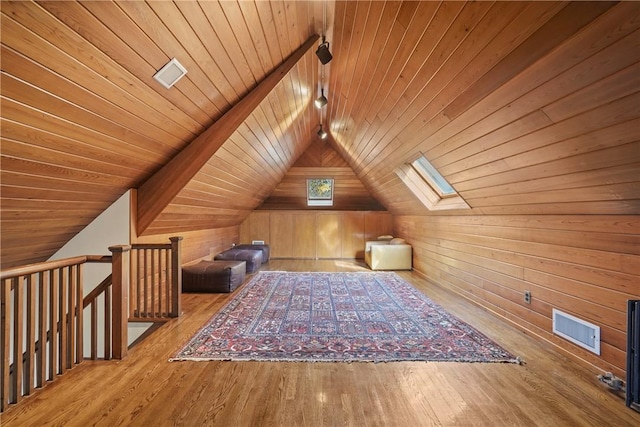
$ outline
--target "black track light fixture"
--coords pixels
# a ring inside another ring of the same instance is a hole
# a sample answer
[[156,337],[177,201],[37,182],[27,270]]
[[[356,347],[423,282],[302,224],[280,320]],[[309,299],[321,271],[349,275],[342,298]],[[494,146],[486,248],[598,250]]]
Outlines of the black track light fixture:
[[324,65],[328,63],[332,60],[332,56],[329,50],[329,42],[326,41],[324,36],[323,35],[322,42],[316,51],[316,55],[317,55],[321,63]]
[[321,123],[319,126],[319,131],[318,129],[317,135],[322,139],[326,139],[328,135],[326,131],[323,128]]
[[320,109],[326,105],[327,105],[328,101],[324,94],[324,90],[322,88],[321,90],[321,95],[314,101],[315,105],[318,109]]

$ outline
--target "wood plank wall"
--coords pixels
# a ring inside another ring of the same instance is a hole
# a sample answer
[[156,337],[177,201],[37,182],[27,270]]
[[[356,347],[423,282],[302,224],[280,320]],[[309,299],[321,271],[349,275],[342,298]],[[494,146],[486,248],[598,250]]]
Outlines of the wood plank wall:
[[348,164],[329,142],[316,137],[279,182],[269,197],[265,199],[259,209],[271,210],[278,209],[299,210],[308,209],[307,204],[307,179],[314,178],[334,178],[334,205],[326,208],[313,207],[312,209],[331,210],[348,210],[361,211],[386,210],[370,193]]
[[[599,368],[624,377],[626,345],[626,305],[628,299],[640,299],[640,216],[636,215],[559,215],[535,216],[522,215],[486,216],[467,215],[463,216],[394,216],[394,229],[414,247],[414,268],[432,281],[447,287],[512,322],[521,328],[544,339],[575,356]],[[601,327],[601,357],[596,355],[552,334],[551,308],[557,308]],[[531,291],[532,301],[530,305],[524,303],[524,290]]]
[[276,211],[255,211],[240,225],[240,242],[245,243],[255,240],[263,240],[270,244],[272,258],[311,259],[345,259],[364,258],[364,241],[376,238],[380,235],[391,234],[393,223],[392,215],[387,212],[353,211],[313,211],[280,210]]

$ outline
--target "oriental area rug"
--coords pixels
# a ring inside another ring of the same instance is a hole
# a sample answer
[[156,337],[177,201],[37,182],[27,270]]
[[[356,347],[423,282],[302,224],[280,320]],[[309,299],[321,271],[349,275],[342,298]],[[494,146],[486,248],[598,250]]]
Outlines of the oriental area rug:
[[390,272],[299,273],[266,271],[257,273],[171,360],[292,361],[333,362],[447,361],[470,362],[516,362],[515,357],[475,329],[448,313],[394,273]]

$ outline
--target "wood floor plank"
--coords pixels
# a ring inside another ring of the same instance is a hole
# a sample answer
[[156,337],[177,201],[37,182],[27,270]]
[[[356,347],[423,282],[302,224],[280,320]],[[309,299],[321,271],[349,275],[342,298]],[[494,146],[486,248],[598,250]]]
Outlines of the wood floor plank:
[[[636,426],[640,424],[640,414],[625,407],[623,399],[613,394],[597,381],[596,375],[477,306],[445,289],[428,283],[414,272],[399,272],[400,276],[450,312],[478,329],[523,360],[524,364],[431,362],[348,363],[256,362],[168,362],[169,358],[215,313],[234,295],[226,294],[184,294],[182,317],[166,323],[129,351],[127,358],[121,361],[87,361],[67,372],[50,385],[2,414],[2,426],[50,425],[145,426],[338,426],[592,426],[597,425]],[[368,271],[362,262],[272,259],[262,270],[315,271]]]

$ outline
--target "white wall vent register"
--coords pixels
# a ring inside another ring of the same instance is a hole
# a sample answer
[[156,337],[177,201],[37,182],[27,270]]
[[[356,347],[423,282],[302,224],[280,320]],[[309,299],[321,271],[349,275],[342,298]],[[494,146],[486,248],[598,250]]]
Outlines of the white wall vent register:
[[600,327],[559,310],[553,308],[553,333],[554,333],[580,346],[600,355]]

